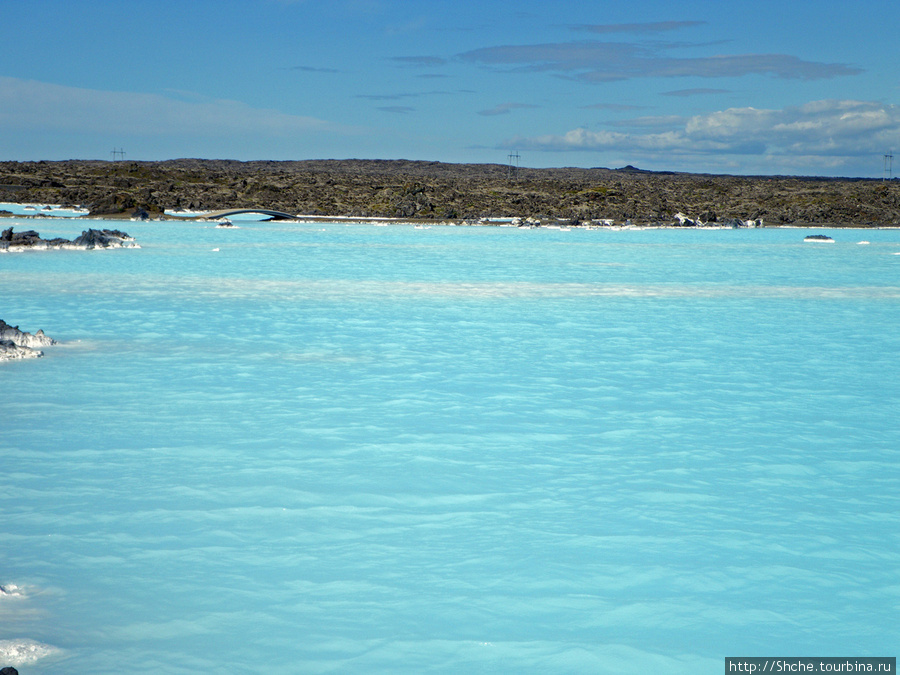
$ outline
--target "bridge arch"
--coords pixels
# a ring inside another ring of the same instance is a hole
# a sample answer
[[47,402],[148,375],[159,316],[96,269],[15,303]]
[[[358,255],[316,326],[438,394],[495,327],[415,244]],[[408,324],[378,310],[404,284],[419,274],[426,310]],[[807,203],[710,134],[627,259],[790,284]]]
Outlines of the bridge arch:
[[243,209],[226,209],[212,212],[202,215],[203,219],[213,220],[230,216],[248,213],[257,213],[270,216],[274,219],[278,220],[289,219],[296,219],[298,216],[278,211],[258,208],[245,208]]

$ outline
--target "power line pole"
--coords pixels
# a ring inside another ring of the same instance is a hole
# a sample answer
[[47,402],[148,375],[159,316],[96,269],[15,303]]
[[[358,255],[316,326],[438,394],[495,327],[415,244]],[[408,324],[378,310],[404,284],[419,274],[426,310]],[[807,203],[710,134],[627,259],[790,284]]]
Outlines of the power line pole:
[[892,162],[893,156],[891,152],[883,156],[884,162],[884,169],[883,180],[892,180]]
[[[508,155],[509,164],[508,167],[508,179],[517,179],[518,175],[519,160],[520,156],[517,151]],[[515,158],[515,165],[512,163]]]
[[118,156],[118,160],[123,160],[125,155],[125,151],[121,148],[116,149],[114,148],[111,152],[112,157],[114,162]]

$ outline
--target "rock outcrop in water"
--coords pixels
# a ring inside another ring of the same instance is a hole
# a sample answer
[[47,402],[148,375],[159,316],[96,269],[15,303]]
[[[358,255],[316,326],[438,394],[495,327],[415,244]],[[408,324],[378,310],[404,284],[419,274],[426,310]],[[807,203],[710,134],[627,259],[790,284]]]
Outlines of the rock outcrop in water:
[[39,348],[58,344],[55,340],[44,334],[43,330],[39,330],[34,334],[22,331],[16,326],[11,326],[0,318],[0,361],[42,357],[44,352]]
[[74,241],[61,238],[43,239],[38,232],[31,230],[15,233],[11,227],[0,232],[0,251],[8,252],[30,250],[67,249],[80,249],[87,250],[99,248],[120,248],[125,247],[140,248],[133,238],[121,231],[105,229],[100,230],[94,229],[85,230]]

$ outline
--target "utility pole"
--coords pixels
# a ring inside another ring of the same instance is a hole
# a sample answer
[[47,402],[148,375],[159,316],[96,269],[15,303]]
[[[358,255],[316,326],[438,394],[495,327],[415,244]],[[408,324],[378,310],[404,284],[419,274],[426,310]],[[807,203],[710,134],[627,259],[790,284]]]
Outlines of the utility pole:
[[[519,160],[520,156],[517,151],[508,155],[509,164],[508,167],[508,179],[517,179],[518,175]],[[513,164],[513,160],[515,160],[515,165]]]
[[893,156],[891,152],[883,156],[884,162],[884,167],[883,180],[892,180],[892,162]]
[[118,160],[123,160],[125,155],[125,151],[121,148],[116,149],[114,148],[111,152],[112,157],[115,162],[118,156]]

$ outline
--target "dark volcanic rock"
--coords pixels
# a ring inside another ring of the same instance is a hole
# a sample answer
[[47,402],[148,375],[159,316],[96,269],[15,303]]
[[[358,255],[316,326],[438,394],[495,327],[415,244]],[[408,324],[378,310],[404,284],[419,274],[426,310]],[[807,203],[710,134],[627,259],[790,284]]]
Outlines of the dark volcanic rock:
[[595,219],[632,220],[635,224],[674,223],[678,212],[695,222],[720,224],[732,220],[760,220],[767,224],[810,224],[844,226],[900,225],[900,182],[869,179],[708,175],[645,171],[629,165],[621,169],[589,168],[519,169],[513,176],[503,164],[448,164],[436,162],[397,160],[319,160],[274,162],[182,159],[159,162],[64,161],[60,162],[0,162],[0,186],[14,186],[15,201],[89,205],[93,214],[131,214],[141,210],[154,217],[168,208],[215,210],[226,208],[265,208],[293,214],[472,219],[487,216],[535,216],[580,222]]
[[34,334],[22,331],[16,326],[11,326],[4,321],[0,319],[0,361],[6,360],[43,357],[43,353],[39,348],[56,344],[55,340],[44,334],[43,330],[39,330]]
[[107,248],[140,248],[133,238],[121,231],[104,229],[100,230],[88,229],[72,241],[60,238],[42,239],[36,231],[31,230],[17,233],[10,227],[0,233],[0,251],[19,251],[33,249],[37,250],[56,249],[82,249]]
[[134,239],[125,233],[118,230],[111,230],[105,229],[101,230],[89,229],[85,231],[72,242],[75,247],[88,249],[101,248],[115,248],[128,246],[135,247]]

